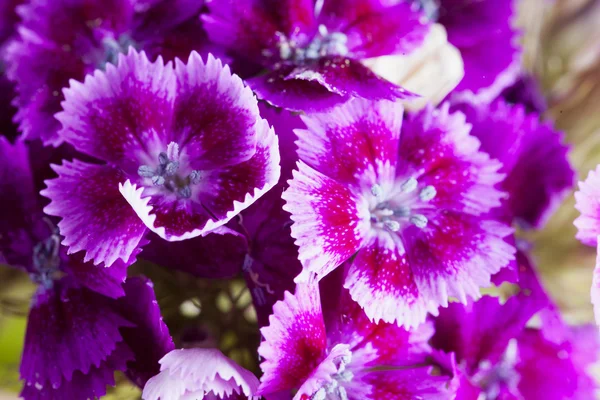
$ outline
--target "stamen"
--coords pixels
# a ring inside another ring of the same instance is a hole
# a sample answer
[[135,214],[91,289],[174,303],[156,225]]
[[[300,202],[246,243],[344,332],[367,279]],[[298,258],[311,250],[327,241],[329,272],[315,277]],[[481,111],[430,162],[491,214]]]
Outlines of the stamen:
[[343,386],[338,386],[337,389],[337,394],[340,400],[348,400],[347,392]]
[[405,182],[401,185],[401,191],[405,193],[410,193],[417,189],[418,181],[413,177],[411,177]]
[[321,387],[320,389],[311,396],[311,400],[325,400],[327,395],[326,390],[325,388]]
[[194,184],[198,184],[202,180],[202,176],[200,171],[196,170],[194,170],[190,173],[189,178],[191,183]]
[[381,197],[383,194],[383,190],[380,185],[376,184],[371,187],[371,193],[376,197]]
[[328,35],[328,30],[326,26],[322,24],[318,27],[319,34],[324,37]]
[[419,228],[422,229],[426,227],[428,223],[428,219],[423,215],[421,214],[415,214],[410,217],[410,222],[412,223]]
[[383,223],[386,228],[394,232],[396,232],[400,230],[400,225],[397,221],[393,220],[385,220]]
[[190,198],[192,194],[192,191],[190,186],[189,185],[181,188],[178,191],[179,196],[183,198]]
[[145,165],[143,165],[138,168],[138,175],[141,177],[147,178],[151,178],[155,175],[156,171],[152,167]]
[[436,196],[437,192],[434,186],[430,185],[429,185],[424,188],[423,188],[419,194],[419,197],[422,201],[427,202],[431,200]]
[[169,158],[166,152],[161,152],[158,157],[160,165],[163,166],[167,166],[165,165],[169,163]]
[[165,183],[165,179],[164,177],[159,175],[156,175],[152,177],[152,181],[153,185],[157,186],[164,185]]
[[177,162],[171,161],[167,163],[165,169],[165,174],[168,176],[174,176],[179,168],[179,162]]

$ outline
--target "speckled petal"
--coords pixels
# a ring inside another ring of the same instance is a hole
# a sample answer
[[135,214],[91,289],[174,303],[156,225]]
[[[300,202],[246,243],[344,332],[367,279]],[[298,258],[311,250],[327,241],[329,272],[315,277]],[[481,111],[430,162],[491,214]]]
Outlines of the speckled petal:
[[[369,210],[366,201],[359,198],[347,187],[339,182],[317,171],[300,161],[298,165],[299,170],[294,172],[294,177],[290,182],[290,187],[282,194],[286,203],[283,209],[291,213],[291,219],[295,222],[292,226],[292,235],[296,240],[296,244],[299,248],[299,258],[307,273],[316,273],[319,278],[323,277],[358,251],[362,244],[370,228]],[[304,273],[302,279],[309,278]]]

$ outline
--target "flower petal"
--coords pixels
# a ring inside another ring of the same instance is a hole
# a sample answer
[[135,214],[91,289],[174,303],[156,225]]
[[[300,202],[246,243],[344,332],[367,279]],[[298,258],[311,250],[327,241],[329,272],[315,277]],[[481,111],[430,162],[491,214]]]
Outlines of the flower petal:
[[294,172],[294,178],[289,182],[290,187],[281,195],[286,202],[284,209],[292,214],[291,219],[295,222],[292,226],[292,235],[296,240],[296,244],[299,248],[299,258],[306,271],[316,273],[320,279],[358,251],[370,228],[370,215],[366,200],[357,198],[349,188],[311,168],[303,162],[299,160],[298,165],[299,170]]
[[156,400],[201,399],[206,395],[210,398],[250,398],[254,398],[258,385],[258,379],[250,372],[241,367],[225,356],[218,349],[204,349],[197,348],[189,349],[173,350],[160,360],[161,368],[161,373],[150,379],[144,387],[142,398],[146,400]]
[[271,105],[283,108],[287,110],[300,112],[323,111],[348,100],[348,98],[337,92],[337,88],[333,88],[326,85],[322,76],[316,73],[309,75],[314,79],[295,79],[289,78],[289,74],[296,69],[292,66],[284,66],[267,73],[246,80],[248,84],[260,99],[267,101]]
[[40,288],[34,298],[29,317],[20,371],[22,379],[28,384],[57,387],[64,381],[70,381],[77,370],[87,375],[92,367],[99,367],[117,349],[117,345],[122,339],[119,329],[125,326],[132,326],[129,322],[112,310],[106,298],[89,290],[75,286],[70,281],[64,279],[55,283],[55,287],[50,289]]
[[72,162],[65,161],[62,165],[53,167],[60,177],[46,182],[49,187],[40,193],[52,200],[44,210],[47,214],[61,217],[62,221],[58,225],[65,238],[62,243],[69,248],[69,253],[75,253],[83,250],[87,251],[83,262],[93,261],[95,265],[102,263],[109,267],[119,259],[126,263],[132,263],[134,256],[147,229],[118,191],[119,185],[126,179],[122,171],[112,167],[85,163],[76,160]]
[[[377,75],[357,60],[343,57],[320,58],[317,63],[296,67],[283,79],[287,80],[302,80],[317,83],[334,93],[350,99],[356,97],[372,100],[394,100],[415,98],[414,94]],[[318,109],[311,108],[316,111],[323,111]]]
[[549,123],[540,123],[538,114],[527,114],[521,105],[509,106],[502,99],[490,105],[483,105],[475,107],[466,105],[460,108],[467,116],[467,121],[473,125],[471,133],[481,141],[481,149],[503,164],[501,171],[507,175],[502,185],[503,189],[509,193],[508,205],[511,215],[525,227],[541,228],[545,222],[569,192],[574,182],[574,172],[567,159],[568,147],[562,144],[562,134],[554,130]]
[[591,300],[594,310],[596,324],[600,326],[600,242],[598,245],[597,252],[596,265],[594,269],[592,281],[591,292]]
[[[110,267],[106,267],[103,265],[95,265],[91,262],[84,262],[84,252],[79,252],[63,258],[61,266],[61,270],[69,275],[82,286],[108,297],[117,298],[126,295],[122,286],[126,279],[128,266],[134,262],[124,262],[119,259]],[[133,260],[139,251],[137,249],[132,256]]]
[[449,41],[459,49],[463,58],[465,69],[464,78],[451,96],[458,101],[468,101],[474,104],[490,102],[498,96],[502,90],[513,83],[520,73],[520,47],[516,46],[517,31],[511,26],[516,11],[514,2],[510,0],[487,1],[459,0],[442,0],[439,21],[447,29]]
[[438,305],[423,295],[418,286],[408,258],[401,242],[390,234],[384,232],[378,235],[373,235],[358,253],[356,257],[351,263],[344,286],[349,289],[351,296],[364,310],[367,316],[376,322],[381,320],[388,323],[396,323],[405,327],[415,327],[424,322],[428,312],[436,313]]
[[451,113],[447,104],[435,110],[430,107],[417,114],[411,114],[404,122],[400,144],[400,151],[403,163],[398,165],[396,172],[399,177],[412,175],[425,185],[432,185],[436,190],[436,196],[428,203],[439,209],[453,210],[477,215],[485,213],[501,204],[500,200],[507,195],[493,187],[502,181],[504,176],[498,172],[502,166],[498,161],[492,159],[485,153],[480,150],[480,141],[469,134],[469,127],[463,114],[458,112]]
[[397,148],[402,124],[403,108],[401,104],[384,101],[374,103],[359,99],[355,99],[331,111],[302,117],[308,129],[296,129],[295,132],[299,139],[297,143],[299,157],[313,169],[341,183],[350,185],[360,191],[365,185],[368,190],[380,180],[388,181],[393,180],[393,175],[398,156]]
[[[408,2],[402,2],[398,4],[374,7],[365,6],[366,3],[385,3],[384,1],[346,0],[341,2],[337,0],[327,0],[324,5],[321,18],[327,25],[331,24],[331,30],[339,27],[348,39],[347,46],[352,57],[358,59],[395,54],[408,54],[421,45],[429,30],[429,25],[423,14],[417,10]],[[356,13],[349,20],[349,13]],[[345,21],[340,19],[340,11]],[[355,7],[349,10],[344,7]],[[347,3],[363,3],[351,5]]]
[[295,296],[286,291],[283,300],[275,303],[273,314],[270,318],[270,325],[260,330],[264,340],[259,347],[258,352],[264,360],[261,364],[263,375],[258,393],[262,395],[300,387],[308,380],[326,358],[327,340],[321,307],[318,286],[314,283],[297,285]]
[[576,203],[575,207],[581,214],[574,223],[578,230],[576,237],[583,243],[594,247],[598,242],[598,235],[600,235],[600,165],[594,170],[590,171],[585,181],[579,183],[579,190],[575,194]]
[[107,393],[106,386],[115,386],[115,371],[124,371],[126,368],[126,361],[133,356],[128,348],[124,343],[121,342],[116,345],[116,349],[98,366],[93,365],[87,373],[79,371],[74,372],[72,378],[68,381],[64,380],[59,386],[35,384],[26,384],[20,394],[25,400],[57,400],[83,398],[101,398]]
[[174,343],[169,333],[169,329],[163,321],[151,281],[144,278],[131,278],[124,284],[125,296],[118,299],[113,308],[135,326],[126,326],[119,329],[123,339],[135,356],[134,360],[128,362],[126,374],[130,380],[140,387],[144,386],[147,380],[159,372],[159,360],[174,348]]
[[250,89],[246,88],[239,76],[231,74],[228,65],[223,66],[221,61],[209,55],[205,63],[197,52],[192,52],[186,65],[181,60],[176,60],[175,74],[177,78],[177,94],[174,105],[173,127],[169,135],[170,141],[179,144],[182,153],[186,154],[192,169],[203,170],[238,164],[247,160],[254,154],[257,141],[258,131],[263,129],[256,101]]
[[453,398],[447,386],[449,380],[447,376],[433,375],[433,367],[417,367],[403,370],[377,371],[369,372],[356,378],[351,384],[344,385],[348,393],[369,391],[361,399],[369,400],[388,399],[412,399],[445,400],[449,398]]
[[436,219],[430,221],[426,228],[422,230],[412,226],[413,233],[405,232],[403,237],[413,273],[416,278],[419,289],[423,292],[423,296],[445,307],[449,297],[455,297],[464,303],[467,297],[479,298],[480,288],[490,286],[490,277],[515,258],[515,248],[503,240],[514,231],[507,226],[494,220],[482,219],[464,214],[443,211]]
[[98,70],[92,75],[88,75],[83,83],[72,81],[70,87],[64,91],[63,112],[57,113],[56,118],[64,125],[58,134],[80,151],[120,167],[130,175],[136,176],[139,165],[154,164],[160,151],[164,151],[168,144],[165,140],[170,130],[173,113],[173,105],[176,87],[174,74],[170,64],[164,65],[160,57],[154,64],[149,61],[144,52],[138,53],[131,49],[128,55],[119,55],[118,67],[107,63],[105,71]]

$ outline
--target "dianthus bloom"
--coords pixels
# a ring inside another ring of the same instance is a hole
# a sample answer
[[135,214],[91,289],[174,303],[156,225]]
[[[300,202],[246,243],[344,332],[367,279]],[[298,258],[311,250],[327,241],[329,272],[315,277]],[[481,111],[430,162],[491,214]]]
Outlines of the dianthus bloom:
[[269,326],[261,329],[264,340],[257,351],[265,359],[261,365],[263,372],[258,394],[265,395],[298,389],[293,400],[367,400],[404,398],[451,399],[447,389],[449,377],[439,374],[431,374],[435,366],[430,358],[431,349],[427,342],[433,333],[431,324],[424,324],[411,332],[393,324],[371,322],[360,307],[350,297],[347,290],[341,288],[340,276],[332,276],[332,280],[328,282],[321,301],[318,283],[297,284],[295,295],[286,292],[284,300],[275,304]]
[[[435,322],[436,333],[432,340],[432,346],[455,354],[456,360],[454,384],[457,390],[456,400],[537,399],[560,400],[568,399],[583,400],[594,398],[595,383],[588,370],[596,360],[599,344],[596,329],[592,326],[569,327],[563,322],[537,280],[527,258],[519,256],[520,292],[503,303],[497,298],[486,296],[476,302],[465,305],[453,303],[441,311]],[[536,326],[527,324],[537,314],[541,322]]]
[[41,138],[46,144],[57,145],[63,140],[57,133],[61,125],[53,116],[61,110],[62,89],[67,87],[70,79],[82,81],[86,75],[110,62],[115,62],[118,54],[126,51],[130,46],[146,51],[152,59],[159,55],[171,59],[177,56],[186,58],[192,50],[200,51],[206,48],[206,37],[198,17],[204,1],[176,0],[33,0],[17,9],[23,21],[19,25],[19,37],[7,51],[8,75],[16,84],[18,95],[16,100],[19,110],[16,118],[26,139]]
[[490,277],[513,260],[515,249],[503,240],[513,231],[508,226],[489,215],[490,210],[500,205],[505,195],[494,186],[504,179],[498,171],[502,165],[479,150],[480,142],[470,135],[463,113],[450,114],[446,107],[436,110],[428,109],[404,119],[402,105],[385,101],[371,102],[357,99],[326,113],[303,117],[307,130],[297,130],[300,161],[289,188],[283,195],[294,222],[292,230],[305,271],[299,280],[315,273],[319,279],[350,258],[351,265],[344,285],[370,318],[414,326],[424,321],[427,312],[436,313],[440,305],[445,306],[451,296],[466,302],[467,296],[479,297],[479,288],[490,284]]
[[75,160],[54,168],[60,177],[47,182],[48,188],[42,193],[52,201],[45,209],[48,214],[62,217],[59,227],[71,252],[86,250],[86,261],[93,259],[95,264],[103,262],[109,266],[117,260],[127,261],[140,245],[147,228],[168,241],[178,241],[225,230],[222,226],[276,184],[279,177],[279,158],[277,138],[267,122],[260,118],[256,100],[249,89],[219,61],[209,56],[205,64],[195,51],[186,64],[178,60],[175,68],[159,59],[151,64],[143,52],[139,54],[132,50],[128,56],[120,55],[117,68],[109,63],[105,72],[97,71],[83,83],[71,82],[71,87],[65,91],[64,111],[56,116],[64,125],[58,135],[79,151],[104,161],[104,164],[92,164]]
[[411,0],[415,3],[419,4],[432,21],[436,21],[446,28],[449,42],[460,50],[464,64],[464,77],[450,96],[454,101],[467,101],[477,104],[490,102],[498,96],[502,90],[513,83],[520,73],[520,56],[521,50],[518,44],[518,32],[513,26],[516,15],[516,2],[512,0]]
[[146,383],[142,396],[142,400],[169,400],[192,399],[196,400],[209,399],[232,399],[253,398],[259,383],[257,378],[250,372],[241,367],[225,356],[218,349],[195,349],[173,350],[160,360],[161,372]]
[[387,99],[406,98],[412,95],[407,91],[379,77],[362,64],[359,60],[390,54],[401,54],[410,52],[421,44],[428,30],[428,26],[422,14],[407,2],[391,3],[383,0],[310,0],[290,1],[254,0],[246,1],[224,0],[212,0],[207,2],[209,13],[203,16],[206,30],[211,40],[222,45],[236,56],[262,67],[268,71],[247,81],[259,97],[274,105],[293,110],[319,110],[358,97],[373,99]]
[[52,220],[42,213],[40,204],[43,199],[35,193],[33,174],[40,172],[30,166],[28,148],[21,142],[10,145],[5,138],[0,137],[0,192],[4,204],[0,212],[0,262],[25,270],[38,287],[31,304],[20,371],[25,384],[21,395],[26,399],[66,399],[95,398],[105,395],[107,385],[114,385],[114,371],[122,371],[140,387],[158,371],[158,359],[174,348],[172,341],[157,304],[151,282],[143,278],[126,278],[127,263],[119,261],[109,268],[83,262],[83,254],[67,255]]

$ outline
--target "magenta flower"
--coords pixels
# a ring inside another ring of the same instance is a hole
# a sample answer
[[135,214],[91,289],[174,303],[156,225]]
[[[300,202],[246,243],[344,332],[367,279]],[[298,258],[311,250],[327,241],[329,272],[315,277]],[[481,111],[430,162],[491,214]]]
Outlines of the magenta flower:
[[513,25],[516,17],[516,3],[512,0],[412,0],[416,3],[420,4],[432,21],[436,21],[446,28],[449,42],[460,50],[464,64],[464,77],[450,96],[453,101],[467,101],[475,104],[488,103],[495,99],[506,87],[514,83],[521,72],[521,50],[518,44],[518,32]]
[[377,76],[359,62],[363,59],[391,54],[408,53],[420,45],[428,30],[422,14],[414,9],[409,2],[389,2],[378,0],[311,0],[289,1],[255,0],[241,2],[230,0],[211,0],[207,2],[209,13],[203,16],[205,27],[211,40],[222,45],[236,56],[263,68],[268,71],[247,81],[260,98],[280,107],[298,111],[321,110],[355,97],[374,99],[393,99],[410,97],[410,93]]
[[[548,399],[553,400],[568,399],[581,400],[594,398],[596,384],[589,374],[589,368],[595,363],[599,345],[596,329],[590,326],[569,327],[563,322],[537,280],[529,260],[521,253],[518,258],[521,274],[520,281],[521,291],[502,304],[498,298],[485,296],[477,302],[464,305],[453,303],[446,309],[442,310],[435,322],[436,333],[432,341],[433,346],[456,355],[455,383],[457,387],[457,400],[500,399]],[[541,327],[536,328],[526,325],[536,313],[540,317]]]
[[590,171],[585,181],[579,183],[579,190],[575,194],[576,203],[575,207],[582,213],[574,222],[578,230],[576,238],[586,245],[597,247],[598,254],[593,276],[591,291],[591,300],[594,307],[594,311],[596,322],[600,326],[600,241],[597,239],[600,234],[600,165],[594,170]]
[[137,250],[148,228],[165,240],[176,241],[206,235],[212,232],[228,233],[222,226],[276,184],[279,177],[279,159],[277,139],[267,122],[260,118],[256,100],[238,77],[230,74],[229,69],[210,56],[204,64],[197,52],[191,55],[187,65],[178,60],[174,69],[170,63],[164,65],[161,58],[151,64],[144,54],[131,51],[128,56],[120,55],[118,67],[108,64],[105,72],[98,71],[81,83],[74,82],[65,93],[64,111],[56,116],[64,125],[58,135],[83,153],[105,161],[104,165],[75,161],[54,167],[60,178],[47,181],[48,187],[42,194],[52,200],[44,211],[63,219],[58,225],[70,252],[86,251],[86,261],[93,259],[95,264],[103,262],[109,266],[119,259],[125,262]]
[[107,62],[115,62],[119,53],[126,52],[130,46],[147,52],[152,60],[159,54],[169,59],[176,57],[187,58],[192,50],[202,51],[210,49],[206,46],[207,39],[199,20],[199,14],[204,2],[193,0],[92,0],[83,1],[61,0],[33,0],[18,8],[22,21],[19,26],[19,38],[7,51],[8,76],[16,83],[18,96],[15,101],[19,109],[16,119],[26,139],[41,138],[45,144],[58,145],[63,140],[57,133],[61,125],[53,116],[61,110],[62,89],[68,87],[70,78],[80,81],[97,68],[103,68]]
[[298,388],[293,400],[324,399],[357,400],[405,398],[442,399],[451,398],[446,388],[450,377],[431,374],[434,366],[430,359],[431,349],[427,343],[433,333],[431,324],[424,324],[414,331],[408,331],[394,324],[371,322],[358,305],[354,302],[338,280],[337,285],[330,285],[322,292],[327,294],[321,302],[318,285],[314,282],[297,286],[295,295],[286,293],[283,301],[276,302],[269,326],[261,329],[264,340],[259,347],[259,353],[264,359],[261,367],[263,374],[258,393],[265,396]]
[[402,105],[384,101],[372,103],[356,99],[327,113],[303,117],[308,129],[297,130],[300,160],[299,168],[283,196],[294,223],[292,229],[304,268],[302,279],[312,273],[320,279],[346,260],[352,261],[344,286],[372,319],[414,326],[424,321],[427,312],[436,313],[439,306],[446,306],[450,296],[465,302],[467,297],[479,297],[479,288],[490,284],[490,277],[513,260],[515,249],[503,241],[513,230],[487,214],[506,196],[494,186],[502,181],[501,164],[479,151],[480,142],[471,136],[463,114],[429,109],[403,119]]
[[173,350],[160,360],[161,372],[147,382],[142,395],[142,400],[170,400],[191,399],[198,400],[259,398],[254,396],[259,384],[258,379],[250,372],[241,367],[225,356],[217,349],[196,349]]
[[41,200],[34,188],[34,175],[45,171],[39,171],[30,165],[28,148],[18,140],[13,146],[0,136],[0,194],[4,200],[0,214],[0,262],[26,271],[34,282],[39,285],[31,303],[20,372],[25,385],[21,395],[26,399],[66,399],[99,397],[105,394],[107,385],[114,385],[114,371],[122,371],[140,387],[158,371],[158,360],[174,347],[167,328],[162,320],[150,281],[143,278],[130,278],[125,283],[127,263],[119,261],[109,268],[83,262],[83,254],[67,255],[51,219],[41,212]]

